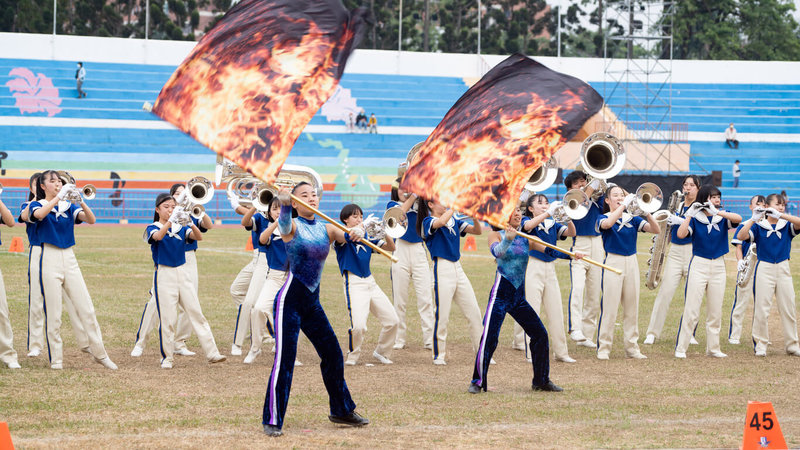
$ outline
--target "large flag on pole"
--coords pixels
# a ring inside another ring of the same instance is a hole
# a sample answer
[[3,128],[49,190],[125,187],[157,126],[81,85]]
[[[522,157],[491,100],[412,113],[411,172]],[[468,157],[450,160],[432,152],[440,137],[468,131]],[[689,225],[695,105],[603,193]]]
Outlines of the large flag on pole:
[[204,36],[162,89],[152,111],[191,136],[201,143],[267,182],[273,182],[297,138],[319,108],[333,93],[342,75],[348,56],[358,44],[363,33],[366,9],[360,8],[348,13],[339,0],[244,0],[236,5]]
[[505,224],[516,206],[525,183],[536,170],[577,133],[585,122],[602,108],[603,99],[595,90],[581,80],[552,70],[521,54],[514,54],[493,68],[458,100],[426,140],[409,165],[401,184],[404,189],[426,199],[437,200],[448,207],[496,225]]

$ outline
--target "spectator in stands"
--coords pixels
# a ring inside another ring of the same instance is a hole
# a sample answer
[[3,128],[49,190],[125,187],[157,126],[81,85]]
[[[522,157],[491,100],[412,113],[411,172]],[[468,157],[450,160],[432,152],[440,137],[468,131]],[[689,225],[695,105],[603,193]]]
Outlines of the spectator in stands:
[[369,126],[369,133],[373,133],[377,134],[377,119],[374,113],[371,113],[368,124]]
[[737,159],[734,164],[733,167],[732,174],[733,172],[733,188],[737,188],[739,184],[739,179],[741,172],[741,170],[739,166],[740,161]]
[[77,68],[75,76],[76,80],[78,94],[78,98],[82,98],[86,97],[86,93],[82,89],[83,81],[84,83],[86,73],[82,62],[77,62]]
[[725,131],[725,141],[728,146],[733,149],[738,149],[739,141],[735,138],[737,138],[737,132],[735,128],[733,123],[730,123],[729,127]]
[[366,131],[367,129],[367,118],[363,109],[362,109],[356,117],[356,126],[362,130],[362,131]]
[[355,125],[355,121],[354,117],[352,113],[349,113],[349,117],[348,117],[346,125],[348,134],[349,133],[353,133],[354,131]]

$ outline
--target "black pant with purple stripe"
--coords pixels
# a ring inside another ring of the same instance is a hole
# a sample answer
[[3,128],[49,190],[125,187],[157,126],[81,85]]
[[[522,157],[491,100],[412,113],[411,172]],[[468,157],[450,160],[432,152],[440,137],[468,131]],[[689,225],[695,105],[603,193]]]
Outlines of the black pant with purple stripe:
[[272,370],[268,382],[263,413],[263,424],[282,427],[290,392],[299,332],[302,330],[314,347],[321,359],[320,365],[324,383],[329,396],[330,414],[336,416],[348,416],[356,407],[351,397],[344,378],[343,357],[339,343],[319,301],[319,288],[312,292],[290,272],[285,283],[276,296],[274,304],[275,338],[276,351]]
[[498,273],[492,288],[484,319],[484,324],[482,336],[475,363],[472,383],[479,386],[485,391],[487,387],[487,374],[490,362],[497,345],[498,337],[502,324],[507,313],[520,325],[531,339],[532,364],[534,373],[532,384],[539,386],[546,384],[549,380],[549,345],[547,331],[537,314],[525,298],[524,282],[517,288]]

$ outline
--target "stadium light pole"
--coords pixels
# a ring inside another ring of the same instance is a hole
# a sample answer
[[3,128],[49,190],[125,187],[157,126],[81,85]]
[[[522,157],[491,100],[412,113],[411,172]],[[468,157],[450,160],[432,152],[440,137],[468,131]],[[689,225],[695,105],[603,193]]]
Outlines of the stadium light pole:
[[478,39],[477,48],[477,54],[480,55],[481,53],[481,0],[478,0],[478,16],[477,20],[478,26],[478,31],[477,35]]
[[557,57],[560,58],[561,54],[561,4],[557,5],[557,18],[558,22],[557,27]]
[[149,5],[149,0],[146,0],[146,13],[145,34],[145,40],[148,40],[149,32],[149,18],[150,14]]
[[56,33],[56,27],[57,7],[57,0],[53,0],[54,5],[53,16],[53,34],[55,37]]
[[400,0],[399,5],[399,20],[398,29],[399,27],[398,36],[398,52],[401,52],[402,48],[402,8],[403,4],[402,0]]

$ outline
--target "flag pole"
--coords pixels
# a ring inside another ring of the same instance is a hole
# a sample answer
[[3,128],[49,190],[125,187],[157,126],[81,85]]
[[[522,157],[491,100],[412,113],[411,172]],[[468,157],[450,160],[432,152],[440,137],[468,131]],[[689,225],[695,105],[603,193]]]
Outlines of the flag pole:
[[[307,203],[293,194],[290,194],[292,200],[298,203],[302,206],[308,209],[344,232],[349,232],[350,230],[346,227]],[[359,241],[369,247],[378,253],[388,258],[393,262],[399,262],[398,258],[392,254],[363,238]],[[278,187],[272,184],[269,185],[277,191],[280,191]]]

